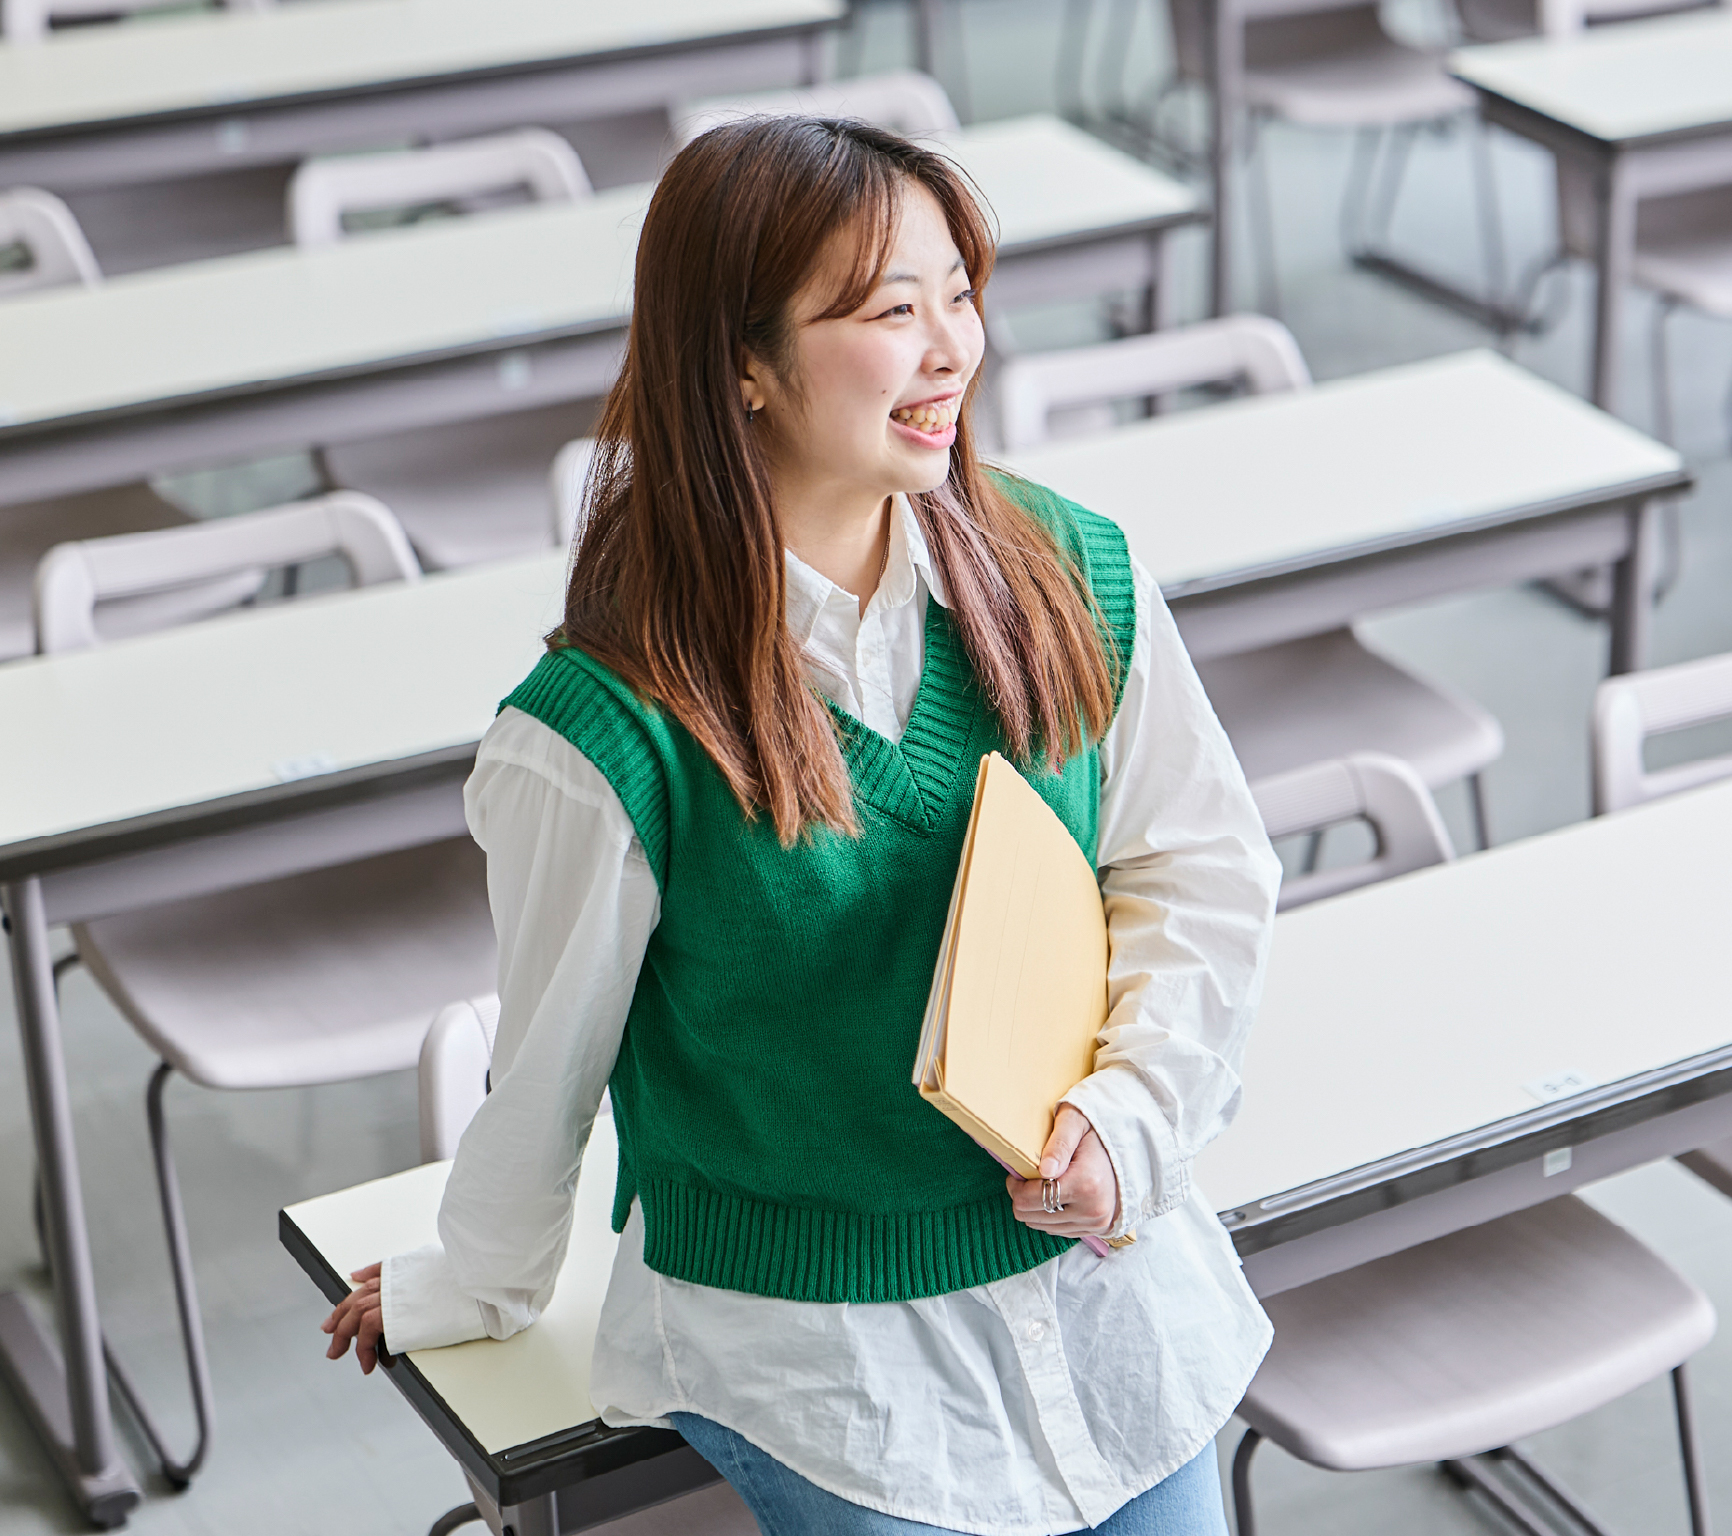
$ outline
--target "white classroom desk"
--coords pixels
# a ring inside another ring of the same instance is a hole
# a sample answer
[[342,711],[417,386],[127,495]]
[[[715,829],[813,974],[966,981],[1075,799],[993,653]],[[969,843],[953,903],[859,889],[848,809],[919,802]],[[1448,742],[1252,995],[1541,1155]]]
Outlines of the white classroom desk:
[[[629,315],[633,258],[649,185],[612,188],[580,203],[529,207],[385,231],[317,250],[274,249],[123,276],[90,288],[58,289],[0,304],[0,506],[313,443],[334,443],[602,393],[614,376]],[[1034,115],[963,130],[942,144],[974,176],[1000,223],[999,266],[988,292],[994,305],[1117,290],[1170,293],[1162,277],[1167,232],[1197,216],[1196,199],[1181,185],[1051,116]]]
[[1723,954],[1732,922],[1732,782],[1723,782],[1304,907],[1278,917],[1267,985],[1245,1062],[1243,1114],[1198,1160],[1197,1178],[1231,1230],[1255,1289],[1266,1295],[1555,1196],[1630,1167],[1705,1146],[1732,1136],[1732,1031]]
[[1567,38],[1536,38],[1458,50],[1451,55],[1451,71],[1477,90],[1485,119],[1551,150],[1559,159],[1584,169],[1595,190],[1597,288],[1590,398],[1608,409],[1616,408],[1620,355],[1620,314],[1634,254],[1637,205],[1642,198],[1732,184],[1732,11],[1724,9],[1602,27]]
[[1011,467],[1117,522],[1163,589],[1192,656],[1209,659],[1324,631],[1374,611],[1481,587],[1540,578],[1584,566],[1617,562],[1618,578],[1611,614],[1611,670],[1638,667],[1647,644],[1651,498],[1692,483],[1678,453],[1492,353],[1476,351],[1334,381],[1304,391],[1248,398],[1126,425],[1104,435],[1052,443],[1014,455]]
[[123,1523],[140,1491],[117,1449],[109,1409],[48,938],[50,925],[148,905],[464,833],[461,787],[496,705],[531,668],[560,612],[566,556],[551,550],[535,557],[231,615],[90,651],[12,662],[0,674],[0,878],[54,1282],[59,1350],[17,1294],[0,1295],[0,1372],[26,1410],[84,1515],[100,1527]]
[[[1246,1059],[1244,1108],[1232,1128],[1200,1157],[1196,1176],[1232,1233],[1253,1286],[1264,1296],[1553,1197],[1627,1168],[1732,1134],[1732,1034],[1719,955],[1732,920],[1732,783],[1434,868],[1279,917],[1265,993]],[[569,1256],[547,1318],[514,1339],[417,1352],[391,1363],[388,1373],[463,1467],[496,1529],[511,1521],[520,1533],[577,1529],[620,1508],[605,1501],[617,1484],[646,1499],[696,1485],[704,1471],[672,1458],[666,1432],[606,1429],[587,1397],[591,1342],[616,1244],[608,1223],[614,1140],[604,1118],[585,1159]],[[280,1214],[281,1239],[330,1300],[342,1297],[352,1269],[436,1238],[435,1218],[448,1164],[435,1164],[292,1206]],[[616,1471],[629,1455],[643,1457],[636,1481]]]
[[843,0],[512,0],[488,0],[483,14],[468,0],[321,0],[255,12],[215,11],[58,33],[32,45],[0,44],[0,187],[28,183],[63,190],[167,179],[234,167],[294,162],[310,154],[422,137],[449,138],[538,122],[572,122],[658,107],[702,94],[793,86],[818,79],[822,37],[847,14]]

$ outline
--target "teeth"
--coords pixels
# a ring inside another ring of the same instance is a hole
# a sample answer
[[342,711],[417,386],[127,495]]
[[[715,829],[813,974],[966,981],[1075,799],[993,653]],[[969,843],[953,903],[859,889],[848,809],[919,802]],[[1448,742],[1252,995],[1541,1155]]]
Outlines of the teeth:
[[900,408],[892,412],[893,419],[933,435],[949,428],[956,420],[959,413],[960,396],[945,401],[909,408]]

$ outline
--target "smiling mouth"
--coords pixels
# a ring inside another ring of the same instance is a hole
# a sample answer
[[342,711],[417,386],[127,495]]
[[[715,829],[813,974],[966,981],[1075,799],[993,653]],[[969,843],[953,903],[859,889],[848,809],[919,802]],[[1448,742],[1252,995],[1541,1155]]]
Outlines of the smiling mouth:
[[891,418],[899,424],[931,436],[941,435],[955,424],[960,414],[962,396],[959,394],[946,399],[912,407],[891,411]]

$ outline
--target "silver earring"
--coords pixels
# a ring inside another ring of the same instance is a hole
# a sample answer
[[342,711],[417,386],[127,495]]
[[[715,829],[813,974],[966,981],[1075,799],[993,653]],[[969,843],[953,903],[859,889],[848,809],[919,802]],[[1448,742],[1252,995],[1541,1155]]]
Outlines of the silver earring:
[[748,424],[752,424],[755,420],[758,408],[748,404],[747,411],[747,416]]

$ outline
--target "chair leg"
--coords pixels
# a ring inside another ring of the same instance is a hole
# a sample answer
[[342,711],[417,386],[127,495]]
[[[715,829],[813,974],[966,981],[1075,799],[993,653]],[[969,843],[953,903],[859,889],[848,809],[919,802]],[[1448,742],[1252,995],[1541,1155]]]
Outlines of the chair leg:
[[1507,260],[1502,217],[1492,153],[1491,129],[1489,125],[1475,113],[1468,129],[1472,141],[1473,165],[1486,274],[1488,302],[1495,306],[1503,306],[1506,298]]
[[1388,143],[1378,187],[1373,201],[1368,211],[1369,221],[1366,231],[1367,244],[1384,247],[1387,243],[1396,205],[1417,131],[1412,125],[1404,125],[1393,130]]
[[1491,842],[1483,773],[1476,772],[1467,778],[1477,850],[1483,851],[1491,847]]
[[1691,1398],[1685,1366],[1681,1364],[1672,1373],[1675,1407],[1683,1465],[1692,1536],[1710,1536],[1710,1523],[1705,1483],[1703,1477],[1694,1426]]
[[1267,147],[1259,142],[1262,125],[1254,116],[1248,126],[1246,153],[1249,164],[1248,188],[1256,259],[1259,268],[1257,284],[1262,312],[1273,318],[1280,318],[1281,303],[1274,231],[1273,195],[1270,182]]
[[1676,445],[1676,433],[1669,370],[1669,353],[1667,323],[1676,307],[1675,301],[1661,295],[1656,301],[1650,336],[1650,347],[1655,435],[1667,444]]
[[1347,180],[1339,216],[1339,236],[1342,246],[1350,255],[1361,246],[1374,174],[1383,141],[1384,129],[1367,125],[1355,131],[1352,146]]
[[157,1457],[168,1480],[178,1488],[187,1486],[204,1461],[210,1442],[212,1393],[185,1221],[163,1111],[163,1093],[174,1069],[165,1061],[154,1070],[147,1092],[147,1116],[175,1291],[197,1433],[193,1451],[183,1462],[174,1459],[147,1413],[138,1392],[105,1343],[105,1354],[113,1381]]
[[1256,1429],[1247,1429],[1236,1449],[1232,1464],[1231,1475],[1234,1521],[1237,1536],[1255,1536],[1255,1518],[1251,1499],[1250,1478],[1251,1462],[1257,1448],[1264,1438]]

